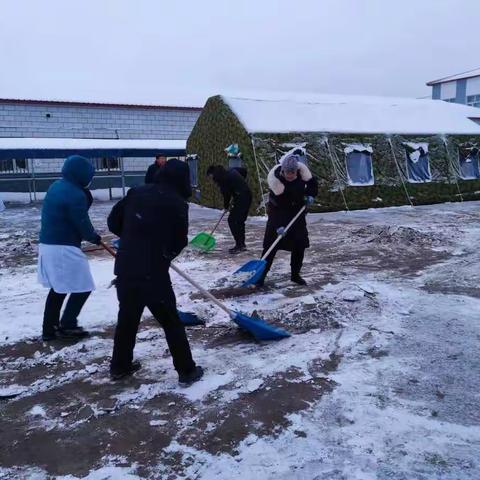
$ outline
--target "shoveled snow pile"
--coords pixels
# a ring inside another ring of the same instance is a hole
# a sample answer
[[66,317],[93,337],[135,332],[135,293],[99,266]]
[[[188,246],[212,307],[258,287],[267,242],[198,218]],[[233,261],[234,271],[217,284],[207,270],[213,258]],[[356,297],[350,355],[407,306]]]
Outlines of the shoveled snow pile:
[[36,256],[38,249],[36,244],[25,231],[15,231],[17,232],[5,233],[0,234],[0,249],[2,253],[0,257],[0,269],[9,265],[18,265],[18,257],[31,257]]
[[423,246],[421,245],[429,246],[440,245],[446,241],[442,238],[435,234],[426,233],[410,227],[398,226],[372,225],[367,225],[354,232],[355,235],[365,239],[367,243],[371,243],[379,245],[392,245],[394,244],[412,246],[412,245]]

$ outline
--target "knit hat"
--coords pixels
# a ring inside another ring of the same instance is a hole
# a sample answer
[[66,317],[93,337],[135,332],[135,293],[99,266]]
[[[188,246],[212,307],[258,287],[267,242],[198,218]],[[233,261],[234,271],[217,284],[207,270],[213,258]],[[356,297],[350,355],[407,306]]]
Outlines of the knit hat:
[[225,148],[224,150],[230,158],[231,155],[233,157],[240,156],[240,151],[238,145],[239,144],[232,144]]
[[282,173],[294,173],[298,171],[299,156],[294,154],[291,154],[284,157],[281,163],[281,169]]

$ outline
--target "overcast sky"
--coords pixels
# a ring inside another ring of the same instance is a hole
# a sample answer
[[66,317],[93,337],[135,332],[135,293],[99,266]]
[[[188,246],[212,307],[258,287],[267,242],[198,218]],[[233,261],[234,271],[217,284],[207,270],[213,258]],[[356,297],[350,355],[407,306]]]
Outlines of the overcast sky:
[[480,67],[480,0],[158,0],[0,0],[0,98],[60,99],[113,102],[202,105],[209,95],[220,93],[244,95],[262,91],[282,91],[403,96],[416,97],[430,95],[426,81]]

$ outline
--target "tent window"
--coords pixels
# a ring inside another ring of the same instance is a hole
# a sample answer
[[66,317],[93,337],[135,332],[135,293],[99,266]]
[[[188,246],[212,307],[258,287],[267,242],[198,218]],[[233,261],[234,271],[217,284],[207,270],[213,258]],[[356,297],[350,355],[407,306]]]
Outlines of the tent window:
[[359,144],[357,145],[349,145],[344,149],[346,166],[347,178],[348,185],[353,186],[369,186],[374,184],[372,156],[373,150],[369,145],[363,145]]
[[229,165],[228,163],[229,168],[242,167],[242,160],[240,156],[231,156],[233,157],[228,157],[228,159]]
[[429,162],[428,144],[424,143],[420,144],[410,143],[405,143],[406,153],[406,168],[408,181],[411,183],[423,183],[431,181],[431,174]]
[[189,168],[190,178],[190,183],[192,187],[197,187],[198,185],[198,156],[196,155],[189,155],[186,160]]
[[467,180],[472,179],[476,179],[480,178],[479,159],[479,149],[471,149],[468,151],[459,151],[460,177],[462,179]]

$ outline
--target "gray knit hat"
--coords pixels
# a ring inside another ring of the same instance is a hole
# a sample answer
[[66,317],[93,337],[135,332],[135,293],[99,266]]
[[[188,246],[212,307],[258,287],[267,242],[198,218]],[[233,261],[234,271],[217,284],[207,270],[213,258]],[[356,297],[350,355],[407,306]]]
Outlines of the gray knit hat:
[[281,171],[284,173],[292,173],[297,172],[298,168],[299,160],[299,156],[295,154],[291,154],[286,156],[285,156],[281,162]]

